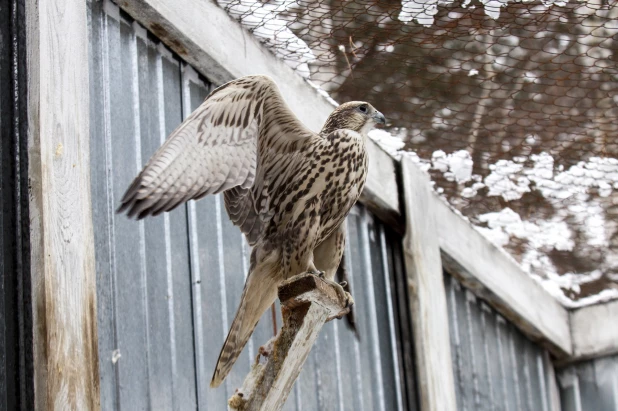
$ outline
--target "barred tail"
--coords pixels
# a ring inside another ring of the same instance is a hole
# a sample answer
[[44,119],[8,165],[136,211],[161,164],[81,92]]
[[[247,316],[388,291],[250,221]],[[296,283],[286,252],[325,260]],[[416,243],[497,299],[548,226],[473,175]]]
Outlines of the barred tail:
[[238,309],[220,353],[210,385],[213,388],[218,387],[230,372],[235,362],[245,346],[263,313],[269,308],[276,299],[279,282],[277,272],[272,270],[272,265],[257,266],[248,276]]

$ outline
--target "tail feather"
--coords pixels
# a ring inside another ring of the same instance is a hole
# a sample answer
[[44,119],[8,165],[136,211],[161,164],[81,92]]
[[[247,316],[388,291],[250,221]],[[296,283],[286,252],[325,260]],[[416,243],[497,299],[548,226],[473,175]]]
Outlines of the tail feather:
[[259,266],[248,275],[239,306],[223,346],[219,355],[210,385],[214,388],[219,386],[228,375],[251,335],[263,313],[269,308],[276,299],[278,286],[276,271]]

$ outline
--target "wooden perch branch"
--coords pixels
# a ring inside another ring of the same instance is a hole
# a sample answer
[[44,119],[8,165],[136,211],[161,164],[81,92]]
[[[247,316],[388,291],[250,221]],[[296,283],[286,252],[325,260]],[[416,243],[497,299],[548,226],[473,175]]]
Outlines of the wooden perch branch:
[[246,378],[241,388],[229,399],[228,404],[232,410],[245,411],[277,411],[281,410],[320,331],[325,323],[335,318],[340,318],[349,312],[349,308],[353,303],[352,297],[337,283],[309,274],[301,274],[286,281],[279,288],[278,294],[282,305],[283,325],[277,336],[261,347],[255,363]]

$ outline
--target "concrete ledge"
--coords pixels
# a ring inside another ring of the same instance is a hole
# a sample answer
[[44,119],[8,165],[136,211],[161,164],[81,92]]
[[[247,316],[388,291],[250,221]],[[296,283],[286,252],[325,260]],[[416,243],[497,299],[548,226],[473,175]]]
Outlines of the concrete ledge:
[[618,353],[618,301],[611,301],[611,302],[584,307],[571,311],[570,316],[570,320],[573,345],[573,356],[570,360],[580,360],[610,355]]

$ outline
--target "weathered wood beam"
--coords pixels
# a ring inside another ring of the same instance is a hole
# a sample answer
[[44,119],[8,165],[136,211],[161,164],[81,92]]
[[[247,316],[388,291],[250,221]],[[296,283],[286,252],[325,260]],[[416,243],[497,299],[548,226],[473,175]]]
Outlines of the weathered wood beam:
[[571,311],[570,316],[571,330],[573,341],[573,357],[568,360],[580,360],[590,358],[594,358],[618,353],[618,301],[612,301],[610,302],[588,306]]
[[28,144],[30,191],[31,251],[35,392],[36,410],[96,410],[100,408],[98,361],[94,241],[91,206],[89,139],[89,72],[87,10],[87,0],[26,0],[28,95]]
[[[281,302],[284,325],[277,336],[266,344],[266,348],[261,347],[255,363],[240,389],[231,397],[228,403],[231,409],[241,411],[277,411],[281,410],[323,325],[334,318],[339,318],[349,312],[349,308],[353,301],[348,293],[344,292],[340,285],[309,274],[301,274],[286,281],[279,288],[279,298]],[[259,362],[262,357],[267,359],[265,363]]]
[[404,254],[407,276],[413,325],[418,382],[421,409],[429,411],[456,411],[456,399],[450,345],[449,322],[439,244],[435,218],[434,200],[429,179],[410,159],[403,157],[402,162],[406,223],[406,233],[404,239]]

